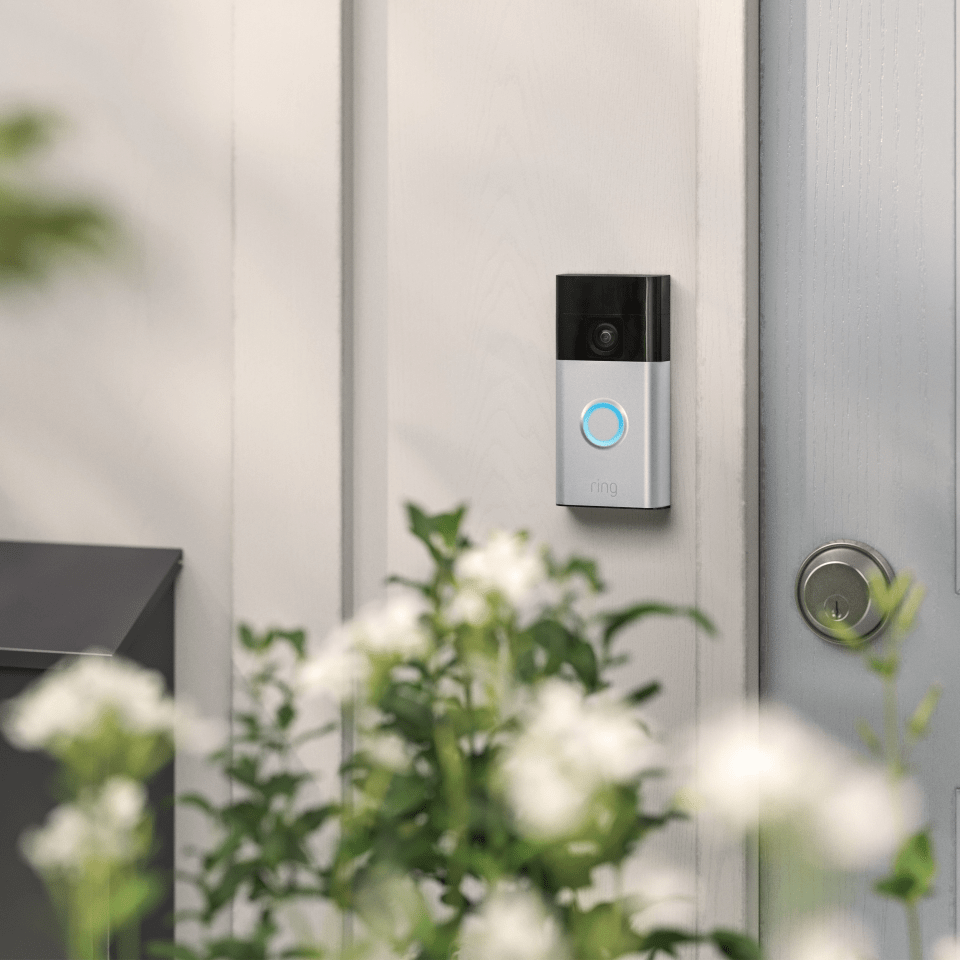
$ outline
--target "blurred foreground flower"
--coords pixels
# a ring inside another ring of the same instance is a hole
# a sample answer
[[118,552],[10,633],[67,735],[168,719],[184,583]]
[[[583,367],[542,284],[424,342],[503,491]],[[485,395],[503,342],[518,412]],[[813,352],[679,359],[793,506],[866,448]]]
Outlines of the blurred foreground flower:
[[106,782],[99,793],[85,796],[75,802],[61,805],[53,809],[44,827],[28,830],[21,839],[21,847],[27,859],[39,872],[49,875],[73,876],[81,880],[93,862],[123,863],[143,854],[142,837],[137,835],[144,813],[146,795],[142,784],[124,777],[115,777]]
[[76,960],[105,960],[111,940],[123,958],[139,957],[139,922],[160,900],[166,885],[146,866],[153,851],[153,817],[145,805],[145,782],[172,760],[175,744],[193,745],[209,736],[209,729],[190,712],[179,708],[166,691],[162,675],[121,658],[90,652],[51,669],[7,706],[2,725],[8,739],[19,749],[48,751],[58,763],[59,788],[64,802],[53,810],[44,826],[26,831],[20,842],[25,857],[42,876],[61,921],[70,957]]
[[877,950],[868,935],[849,918],[834,915],[819,918],[802,926],[793,936],[789,945],[783,954],[784,960],[877,960]]
[[464,508],[432,516],[408,504],[410,527],[434,563],[425,580],[391,578],[408,592],[340,627],[303,667],[298,688],[326,690],[341,698],[352,686],[350,706],[358,748],[343,766],[352,803],[339,814],[339,836],[327,879],[329,896],[340,909],[360,916],[363,955],[476,960],[563,960],[567,957],[676,956],[685,944],[709,943],[728,960],[758,960],[758,947],[749,936],[728,930],[697,931],[680,869],[645,875],[636,889],[615,882],[648,837],[684,816],[673,806],[660,807],[647,791],[647,781],[661,774],[662,753],[646,729],[639,707],[660,691],[656,681],[620,696],[611,691],[611,670],[629,658],[615,646],[625,629],[653,615],[690,617],[710,631],[709,622],[694,610],[650,601],[602,613],[582,613],[585,598],[604,589],[594,562],[580,557],[558,560],[522,533],[495,532],[475,546],[462,530]]
[[458,558],[455,571],[457,578],[465,584],[474,586],[483,592],[497,592],[509,604],[519,604],[526,598],[529,592],[546,578],[546,570],[539,553],[530,546],[525,536],[494,530],[484,545],[467,549]]
[[460,960],[564,960],[569,954],[556,920],[547,910],[542,900],[530,891],[503,886],[490,894],[479,911],[467,918],[462,927]]
[[597,790],[632,780],[645,770],[655,768],[661,756],[658,750],[640,724],[635,710],[604,693],[587,696],[573,684],[551,678],[540,685],[526,711],[521,731],[505,751],[502,768],[508,798],[523,828],[534,836],[549,837],[569,833],[582,824]]
[[704,813],[735,831],[783,829],[799,832],[829,862],[842,869],[853,870],[876,865],[891,854],[919,823],[921,803],[919,791],[911,781],[895,777],[886,768],[863,761],[784,708],[765,705],[756,711],[737,711],[715,723],[702,734],[699,749],[700,768],[695,792]]
[[933,960],[960,960],[960,941],[952,937],[940,939],[935,945],[934,948]]

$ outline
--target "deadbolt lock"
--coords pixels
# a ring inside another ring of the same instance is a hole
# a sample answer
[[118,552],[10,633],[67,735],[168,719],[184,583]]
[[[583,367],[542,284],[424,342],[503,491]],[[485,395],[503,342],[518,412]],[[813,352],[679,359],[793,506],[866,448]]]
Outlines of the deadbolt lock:
[[885,626],[886,620],[870,593],[870,581],[879,577],[888,585],[893,582],[894,572],[888,561],[878,551],[867,545],[853,540],[836,540],[819,547],[808,556],[801,566],[796,583],[796,599],[803,617],[812,630],[827,641],[838,643],[824,622],[841,624],[852,629],[865,640],[875,638]]

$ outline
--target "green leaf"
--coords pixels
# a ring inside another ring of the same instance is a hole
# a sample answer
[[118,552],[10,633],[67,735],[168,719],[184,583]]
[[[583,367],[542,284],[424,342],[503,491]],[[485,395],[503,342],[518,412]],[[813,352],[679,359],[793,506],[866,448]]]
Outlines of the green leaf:
[[574,955],[585,960],[606,957],[618,957],[624,954],[642,951],[644,938],[635,933],[629,926],[629,914],[619,902],[605,902],[583,912],[575,911],[571,915]]
[[626,700],[634,705],[638,705],[655,696],[659,695],[662,690],[662,686],[658,681],[654,681],[642,687],[638,688],[627,695]]
[[586,689],[590,692],[595,692],[600,687],[597,658],[592,646],[587,642],[578,638],[574,637],[569,649],[568,660],[571,666]]
[[920,585],[913,585],[900,605],[893,617],[894,626],[900,633],[905,634],[912,631],[916,617],[925,595],[925,588]]
[[925,830],[906,838],[896,856],[891,874],[874,885],[877,892],[910,904],[929,895],[936,872],[936,865],[929,836]]
[[463,504],[452,511],[435,515],[429,515],[413,502],[408,502],[406,506],[409,531],[426,546],[431,555],[438,563],[447,560],[460,547],[465,545],[465,541],[460,535],[460,526],[468,508]]
[[32,110],[25,110],[0,119],[0,161],[19,160],[49,143],[55,129],[61,123],[54,114]]
[[869,668],[878,675],[885,678],[890,678],[896,676],[899,668],[899,659],[894,655],[884,657],[870,657],[867,661]]
[[717,929],[708,934],[707,939],[714,943],[723,956],[733,960],[761,960],[762,954],[759,944],[752,938],[739,932],[723,929]]
[[219,815],[216,807],[205,797],[197,793],[182,794],[177,798],[177,802],[186,806],[193,806],[211,816]]
[[941,697],[942,689],[939,684],[933,684],[917,707],[907,724],[908,736],[914,741],[920,740],[926,733],[929,723]]
[[102,254],[107,252],[114,237],[115,228],[108,215],[90,203],[60,199],[13,189],[0,182],[0,282],[35,281],[44,278],[58,261],[73,253]]
[[340,813],[341,809],[339,804],[330,803],[304,810],[299,813],[292,824],[293,829],[303,837],[314,832],[330,819]]
[[111,878],[109,910],[110,909],[111,924],[116,931],[136,922],[161,900],[165,891],[165,886],[158,876],[151,875],[128,876],[121,879]]
[[162,957],[171,958],[171,960],[202,960],[201,954],[198,953],[184,945],[170,942],[152,942],[147,945],[148,953],[156,957]]
[[866,721],[861,719],[856,721],[856,729],[861,740],[870,752],[878,757],[883,757],[883,748],[880,739]]
[[599,670],[596,654],[591,644],[554,619],[544,619],[533,623],[526,632],[517,636],[516,640],[521,644],[527,636],[547,653],[547,658],[540,672],[531,666],[532,661],[518,660],[519,665],[527,668],[521,670],[521,676],[527,682],[536,681],[538,671],[541,676],[552,676],[558,673],[565,664],[569,665],[588,691],[592,692],[599,689]]
[[684,945],[699,942],[700,938],[694,933],[674,929],[664,928],[649,931],[642,935],[636,951],[643,954],[647,960],[654,960],[660,953],[675,958],[679,957],[678,948]]
[[291,702],[285,702],[277,709],[277,724],[283,730],[288,729],[290,725],[296,717],[296,712]]
[[585,580],[592,594],[604,591],[605,586],[599,574],[597,563],[590,559],[577,556],[571,556],[565,561],[557,562],[548,548],[544,553],[544,558],[549,575],[554,579],[562,582],[576,576]]
[[603,643],[607,647],[621,630],[638,620],[652,615],[675,616],[682,616],[690,618],[709,634],[714,635],[717,631],[711,621],[697,609],[692,607],[679,607],[657,602],[647,602],[633,605],[622,610],[602,615],[600,619],[603,626]]
[[247,624],[240,624],[238,628],[238,634],[242,647],[256,653],[264,653],[270,650],[277,641],[283,641],[291,646],[299,659],[303,659],[306,654],[306,632],[301,629],[291,629],[271,628],[259,634],[255,633]]

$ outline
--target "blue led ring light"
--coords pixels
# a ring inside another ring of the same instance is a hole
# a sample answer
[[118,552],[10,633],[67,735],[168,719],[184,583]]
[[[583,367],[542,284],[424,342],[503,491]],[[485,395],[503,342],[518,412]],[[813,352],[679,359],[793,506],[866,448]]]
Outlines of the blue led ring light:
[[[581,429],[586,440],[595,447],[602,448],[608,448],[617,444],[625,435],[627,428],[627,422],[626,413],[620,405],[610,400],[597,400],[587,405],[581,416]],[[597,410],[608,410],[614,413],[617,419],[617,430],[613,437],[603,440],[596,438],[591,431],[589,425],[590,419]]]

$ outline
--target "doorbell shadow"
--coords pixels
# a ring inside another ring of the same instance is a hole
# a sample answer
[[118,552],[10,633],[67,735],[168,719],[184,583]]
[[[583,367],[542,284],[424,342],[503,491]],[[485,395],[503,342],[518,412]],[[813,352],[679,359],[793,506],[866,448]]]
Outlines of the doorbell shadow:
[[662,530],[667,528],[671,521],[671,511],[669,507],[654,509],[636,509],[609,507],[571,506],[566,508],[567,512],[578,526],[596,528],[624,529],[629,528],[641,530]]

